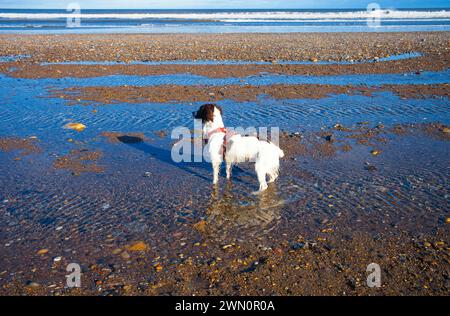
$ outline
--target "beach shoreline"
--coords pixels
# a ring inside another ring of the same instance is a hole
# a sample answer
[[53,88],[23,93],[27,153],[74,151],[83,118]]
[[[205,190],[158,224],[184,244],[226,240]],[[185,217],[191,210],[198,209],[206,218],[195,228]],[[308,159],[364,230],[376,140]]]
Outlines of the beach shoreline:
[[450,32],[406,32],[402,33],[300,33],[279,34],[267,33],[249,35],[244,33],[240,34],[102,34],[24,35],[0,34],[0,56],[31,55],[30,62],[98,61],[117,61],[128,62],[137,61],[206,60],[278,61],[282,60],[291,61],[326,60],[343,61],[371,60],[387,56],[411,52],[419,52],[431,55],[440,55],[449,51]]

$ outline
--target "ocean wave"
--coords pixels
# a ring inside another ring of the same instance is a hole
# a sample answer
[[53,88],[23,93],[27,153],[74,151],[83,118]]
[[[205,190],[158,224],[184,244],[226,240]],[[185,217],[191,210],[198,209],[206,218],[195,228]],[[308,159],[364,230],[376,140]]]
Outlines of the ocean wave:
[[[366,22],[368,18],[357,18],[353,19],[301,19],[303,20],[295,19],[286,20],[276,19],[226,19],[220,20],[220,22],[237,23],[259,23],[257,22],[266,23],[278,23],[276,22],[285,23],[287,22],[292,23],[300,23],[304,22],[317,23],[331,22],[329,23],[337,22],[341,23],[346,22]],[[407,19],[410,22],[428,22],[449,21],[450,18],[433,18],[435,19],[429,18],[425,19],[415,18]],[[403,19],[382,18],[384,22],[393,22],[398,21]]]
[[79,14],[65,13],[10,13],[0,12],[0,18],[5,19],[26,19],[35,20],[40,19],[45,20],[69,18],[94,19],[168,19],[193,20],[238,21],[247,21],[256,20],[264,22],[270,20],[284,21],[289,22],[293,20],[301,21],[308,20],[316,20],[333,19],[337,20],[344,19],[365,19],[373,17],[375,13],[379,18],[394,19],[450,19],[450,11],[445,10],[437,11],[410,11],[380,10],[379,12],[373,13],[367,11],[323,12],[281,12],[277,11],[265,12],[226,12],[204,13],[104,13],[83,13]]

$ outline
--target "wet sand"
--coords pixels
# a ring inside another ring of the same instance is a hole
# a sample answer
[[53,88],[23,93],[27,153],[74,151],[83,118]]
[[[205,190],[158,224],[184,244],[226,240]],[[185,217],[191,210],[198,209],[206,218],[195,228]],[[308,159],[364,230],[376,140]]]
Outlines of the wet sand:
[[237,65],[176,65],[172,64],[164,65],[149,65],[143,64],[113,65],[53,64],[37,64],[26,59],[19,61],[0,64],[0,72],[19,78],[58,78],[71,77],[84,78],[113,75],[135,75],[144,76],[186,73],[215,78],[256,76],[265,73],[296,75],[331,75],[354,74],[374,74],[431,71],[441,71],[448,68],[449,52],[438,55],[428,54],[422,57],[414,57],[410,59],[381,62],[374,60],[366,60],[362,63],[344,64],[325,64],[315,63],[298,65],[292,64],[277,64],[267,65],[263,64]]
[[[449,83],[424,84],[415,72],[434,71],[445,77],[448,66],[449,33],[348,34],[230,35],[132,35],[0,36],[0,56],[31,55],[16,62],[1,62],[0,143],[0,295],[433,295],[449,295],[449,228],[448,197],[450,121]],[[280,179],[262,195],[252,195],[258,184],[251,163],[234,167],[233,182],[227,182],[222,174],[218,188],[211,185],[211,166],[207,163],[175,163],[171,157],[171,129],[180,125],[192,128],[191,114],[203,101],[221,104],[227,126],[280,126],[280,145],[286,155],[281,162]],[[178,74],[183,77],[186,72],[212,78],[259,76],[261,72],[316,76],[340,75],[338,84],[229,85],[205,87],[189,77],[186,84],[174,85],[124,86],[96,85],[96,78],[109,75],[140,76]],[[44,62],[202,60],[274,61],[273,65],[40,65]],[[344,85],[348,74],[385,74],[413,73],[419,84]],[[66,287],[66,265],[77,262],[82,268],[81,289]],[[363,60],[364,64],[306,65],[279,65],[279,60],[334,61]],[[381,288],[368,288],[366,268],[371,262],[381,265]],[[405,60],[372,62],[373,58],[419,51],[423,56]],[[66,123],[76,121],[86,125],[81,131],[65,129]],[[80,86],[81,78],[94,78]]]
[[333,94],[360,95],[370,96],[374,93],[390,92],[406,99],[417,99],[431,97],[449,97],[450,91],[448,83],[439,85],[385,85],[378,87],[356,86],[349,85],[345,86],[329,85],[301,85],[237,86],[232,85],[222,86],[197,86],[161,85],[152,87],[118,86],[113,89],[107,86],[83,87],[73,87],[62,90],[51,90],[51,97],[57,97],[68,101],[67,105],[84,104],[141,103],[152,102],[160,103],[171,102],[216,102],[221,100],[248,101],[256,101],[260,95],[266,95],[274,99],[321,99]]

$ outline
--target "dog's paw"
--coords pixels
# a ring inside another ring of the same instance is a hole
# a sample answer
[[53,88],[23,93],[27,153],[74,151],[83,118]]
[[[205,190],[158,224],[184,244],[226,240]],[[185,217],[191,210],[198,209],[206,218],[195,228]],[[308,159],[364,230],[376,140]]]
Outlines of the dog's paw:
[[265,192],[267,188],[265,188],[263,189],[261,191],[261,189],[257,191],[252,192],[253,195],[259,195]]

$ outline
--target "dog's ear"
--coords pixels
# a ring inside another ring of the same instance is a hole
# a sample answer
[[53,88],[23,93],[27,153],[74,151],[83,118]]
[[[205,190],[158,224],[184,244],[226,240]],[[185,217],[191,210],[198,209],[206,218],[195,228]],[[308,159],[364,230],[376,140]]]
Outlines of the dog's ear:
[[202,121],[203,123],[208,122],[213,122],[214,120],[214,110],[216,106],[213,104],[205,104],[200,107],[200,108],[197,112],[197,113],[195,117],[197,119],[202,119]]

